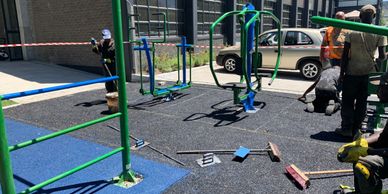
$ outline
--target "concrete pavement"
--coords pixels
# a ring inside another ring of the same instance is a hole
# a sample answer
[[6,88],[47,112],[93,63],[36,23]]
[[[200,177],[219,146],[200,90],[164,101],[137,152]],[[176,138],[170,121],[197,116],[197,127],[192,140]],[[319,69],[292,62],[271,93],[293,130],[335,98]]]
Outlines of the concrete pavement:
[[[98,78],[102,76],[93,74],[57,65],[41,63],[42,62],[22,61],[15,61],[11,62],[7,61],[0,61],[0,94],[5,94],[49,87]],[[33,102],[40,101],[76,93],[86,91],[104,88],[104,83],[91,85],[53,92],[36,95],[13,99],[11,99],[19,104],[23,104]]]
[[[0,94],[5,94],[49,87],[93,79],[101,77],[102,76],[61,66],[52,64],[48,64],[34,61],[15,61],[11,62],[7,61],[0,61]],[[278,77],[271,86],[268,86],[269,78],[263,78],[263,90],[297,94],[302,94],[308,86],[312,85],[312,81],[303,80],[296,72],[280,72]],[[76,88],[20,98],[14,99],[18,104],[23,104],[50,99],[81,92],[105,88],[103,83]],[[193,83],[200,84],[214,85],[214,81],[210,71],[209,66],[203,66],[201,67],[193,68]],[[222,67],[216,66],[216,71],[219,77],[221,83],[239,81],[239,76],[223,71]],[[170,73],[160,74],[156,76],[156,80],[172,81],[176,81],[177,77],[177,72],[172,72]]]

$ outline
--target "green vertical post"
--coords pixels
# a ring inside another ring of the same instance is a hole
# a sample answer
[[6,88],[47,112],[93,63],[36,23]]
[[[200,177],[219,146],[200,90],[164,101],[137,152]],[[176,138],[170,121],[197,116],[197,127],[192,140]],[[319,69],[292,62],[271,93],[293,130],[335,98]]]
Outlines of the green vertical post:
[[126,89],[124,54],[123,41],[121,10],[121,4],[120,0],[112,0],[112,9],[114,25],[115,45],[116,63],[119,79],[119,91],[119,110],[122,114],[120,118],[121,144],[123,148],[122,155],[122,165],[123,171],[120,177],[120,183],[127,182],[135,182],[135,173],[131,170],[130,155],[129,129],[128,112],[127,108]]
[[8,149],[8,144],[6,131],[5,126],[3,110],[2,105],[2,98],[0,95],[0,184],[1,182],[2,193],[7,194],[12,194],[16,193],[15,190],[13,175],[12,166],[11,164],[10,153]]

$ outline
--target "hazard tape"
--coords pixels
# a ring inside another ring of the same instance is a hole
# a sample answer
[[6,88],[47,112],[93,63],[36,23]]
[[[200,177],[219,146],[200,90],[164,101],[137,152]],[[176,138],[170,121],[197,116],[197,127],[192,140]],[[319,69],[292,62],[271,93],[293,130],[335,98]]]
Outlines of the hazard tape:
[[[311,49],[326,48],[344,48],[344,46],[281,46],[281,48],[290,48],[305,49]],[[275,49],[279,47],[277,46],[259,46],[259,48],[268,48]]]
[[91,43],[89,42],[53,42],[49,43],[34,43],[16,44],[4,44],[0,45],[0,48],[13,47],[26,47],[43,46],[61,46],[78,45],[88,45]]
[[[0,44],[0,48],[20,47],[26,47],[45,46],[62,46],[81,45],[89,45],[92,43],[88,42],[52,42],[50,43],[35,43],[15,44]],[[329,48],[345,48],[342,46],[293,46],[281,46],[281,48],[287,48],[306,49]],[[156,43],[156,45],[161,46],[176,46],[176,44],[166,43]],[[204,45],[194,45],[195,48],[210,48],[210,46]],[[279,47],[277,46],[259,46],[259,48],[268,48],[275,49]],[[213,48],[220,49],[225,48],[224,46],[213,46]],[[124,42],[125,44],[129,44],[131,42]]]

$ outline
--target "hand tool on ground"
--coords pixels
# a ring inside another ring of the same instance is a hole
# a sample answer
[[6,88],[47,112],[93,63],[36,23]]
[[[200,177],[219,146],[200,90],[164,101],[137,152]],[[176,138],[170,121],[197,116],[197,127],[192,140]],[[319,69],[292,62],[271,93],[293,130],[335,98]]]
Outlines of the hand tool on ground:
[[333,174],[343,174],[352,173],[353,171],[353,169],[334,170],[318,171],[303,172],[293,164],[286,166],[286,174],[290,175],[290,177],[293,181],[304,189],[308,188],[310,185],[310,181],[309,177],[306,176],[309,175],[314,175]]
[[[166,157],[183,166],[185,166],[185,163],[182,162],[175,158],[174,158],[159,150],[149,144],[144,147],[148,147],[153,150]],[[109,125],[107,125],[108,127],[117,131],[119,132],[121,131],[117,128],[113,126]],[[136,141],[137,141],[141,140],[131,135],[128,136]]]
[[[271,142],[269,142],[267,148],[265,149],[250,149],[248,153],[246,153],[252,155],[256,154],[260,154],[267,151],[272,161],[276,162],[280,162],[281,158],[281,155],[280,150],[279,150],[277,145]],[[220,150],[192,150],[182,151],[178,151],[177,154],[202,154],[206,153],[225,154],[232,154],[236,152],[236,150],[222,149]]]
[[[114,77],[113,76],[106,63],[107,59],[103,59],[103,65],[106,70],[108,73],[110,77]],[[117,82],[115,79],[113,82],[115,86],[117,91],[118,91],[118,87]]]

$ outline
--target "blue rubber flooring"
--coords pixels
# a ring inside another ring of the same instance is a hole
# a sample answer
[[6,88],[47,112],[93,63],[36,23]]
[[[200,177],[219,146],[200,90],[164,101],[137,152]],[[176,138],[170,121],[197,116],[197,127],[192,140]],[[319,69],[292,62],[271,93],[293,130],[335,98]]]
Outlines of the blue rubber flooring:
[[[122,193],[160,193],[187,175],[190,171],[156,162],[131,154],[132,169],[144,177],[143,181],[130,189],[126,189],[113,185],[109,180],[121,173],[121,152],[115,155],[72,175],[45,187],[35,193],[109,193],[117,194]],[[105,147],[98,144],[82,140],[66,135],[59,137],[12,152],[11,155],[17,193],[42,182],[59,174],[91,160],[112,150],[112,148]],[[37,127],[10,119],[6,119],[6,123],[9,145],[13,145],[22,142],[53,132]]]

